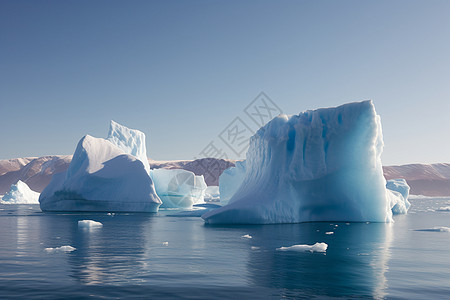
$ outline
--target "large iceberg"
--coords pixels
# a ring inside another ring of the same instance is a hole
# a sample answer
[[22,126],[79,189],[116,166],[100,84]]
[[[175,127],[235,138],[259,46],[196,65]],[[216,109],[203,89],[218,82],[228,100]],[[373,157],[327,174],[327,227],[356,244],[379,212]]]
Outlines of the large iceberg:
[[162,201],[161,208],[191,208],[193,205],[204,202],[205,191],[207,187],[203,175],[197,176],[192,172],[180,169],[154,169],[149,172],[155,185],[156,192]]
[[347,104],[334,108],[327,108],[307,111],[293,116],[281,115],[275,118],[263,127],[251,138],[246,163],[246,170],[244,178],[227,205],[202,216],[206,223],[214,224],[221,223],[261,224],[276,223],[290,223],[314,221],[392,222],[392,205],[404,202],[399,197],[401,193],[395,193],[387,189],[382,169],[381,158],[383,142],[380,117],[376,113],[373,103],[368,101]]
[[[131,153],[141,156],[145,153],[145,144],[140,144],[146,139],[142,133],[134,137],[133,132],[138,132],[112,122],[109,140],[97,138],[87,135],[80,140],[67,171],[53,175],[51,183],[42,191],[39,200],[42,211],[92,211],[125,212],[157,212],[161,202],[157,195],[153,184],[142,157],[137,157]],[[133,145],[141,145],[136,147],[137,151],[133,153]]]
[[9,192],[4,195],[0,202],[2,204],[37,204],[39,203],[38,199],[40,194],[30,189],[27,184],[19,180],[16,184],[12,184]]

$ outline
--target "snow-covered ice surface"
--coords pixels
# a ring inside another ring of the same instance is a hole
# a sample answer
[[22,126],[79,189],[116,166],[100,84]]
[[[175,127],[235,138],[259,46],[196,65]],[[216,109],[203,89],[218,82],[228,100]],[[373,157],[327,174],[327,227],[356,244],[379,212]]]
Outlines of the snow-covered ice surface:
[[125,153],[134,156],[142,162],[148,174],[150,171],[150,166],[148,160],[146,151],[146,147],[145,134],[139,130],[133,129],[128,128],[112,120],[110,121],[110,127],[107,139],[108,140],[118,147]]
[[[94,211],[117,212],[157,212],[161,201],[157,195],[152,181],[142,161],[134,156],[126,153],[120,148],[108,140],[85,135],[79,142],[67,171],[54,175],[49,185],[44,189],[39,198],[40,206],[43,211]],[[115,126],[116,131],[122,128],[125,133],[116,136],[127,136],[128,132],[124,126]],[[127,144],[132,144],[138,142],[127,140]]]
[[281,247],[276,249],[276,250],[281,251],[287,251],[310,252],[319,252],[323,253],[327,251],[328,245],[325,243],[321,242],[321,243],[318,242],[313,245],[295,245],[287,247]]
[[91,220],[82,220],[78,221],[78,227],[83,228],[99,228],[103,226],[104,225],[100,222],[95,221]]
[[314,221],[392,222],[392,205],[406,202],[401,197],[401,193],[388,190],[383,175],[381,160],[383,145],[381,122],[372,101],[345,104],[335,108],[327,108],[304,112],[293,116],[281,115],[275,118],[263,127],[251,138],[246,162],[244,179],[226,206],[202,215],[207,224],[230,224],[234,223],[249,224],[292,223]]
[[39,203],[38,199],[40,194],[30,189],[27,184],[19,180],[16,184],[12,184],[9,192],[4,195],[4,196],[0,198],[0,204],[37,204]]
[[155,169],[150,171],[150,175],[154,183],[157,195],[159,196],[162,202],[161,208],[191,208],[194,204],[204,203],[204,197],[207,186],[202,175],[201,176],[197,176],[192,172],[180,169]]

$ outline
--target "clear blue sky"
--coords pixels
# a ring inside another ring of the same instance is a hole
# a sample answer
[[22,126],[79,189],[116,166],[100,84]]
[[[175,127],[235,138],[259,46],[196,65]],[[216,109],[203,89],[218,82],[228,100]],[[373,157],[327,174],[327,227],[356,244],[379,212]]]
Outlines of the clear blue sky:
[[296,114],[307,109],[339,105],[347,102],[372,99],[382,119],[385,142],[383,164],[399,164],[417,162],[450,162],[450,1],[158,1],[10,1],[0,0],[0,159],[17,157],[59,154],[72,154],[79,139],[87,133],[100,138],[106,136],[110,119],[145,132],[149,157],[162,160],[192,159],[230,123],[262,90],[287,114]]

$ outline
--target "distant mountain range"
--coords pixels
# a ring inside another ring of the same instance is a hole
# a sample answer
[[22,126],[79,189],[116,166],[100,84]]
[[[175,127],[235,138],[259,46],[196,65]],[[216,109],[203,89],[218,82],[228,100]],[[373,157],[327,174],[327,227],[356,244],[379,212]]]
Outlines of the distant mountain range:
[[[72,158],[72,155],[57,155],[53,156],[33,157],[20,158],[5,160],[0,160],[0,194],[4,194],[9,191],[11,184],[16,183],[19,179],[26,183],[34,191],[41,192],[50,181],[53,174],[65,171],[68,167]],[[396,166],[383,166],[384,175],[386,179],[405,178],[411,188],[411,194],[430,196],[450,196],[450,164],[446,163],[439,163],[435,164],[412,164]],[[197,175],[204,175],[207,185],[218,185],[218,180],[221,173],[226,169],[235,165],[235,160],[229,160],[210,158],[205,158],[194,160],[164,161],[148,160],[152,169],[162,168],[171,169],[183,169],[194,172]]]
[[[6,160],[0,160],[0,195],[4,194],[10,190],[10,186],[20,180],[26,183],[33,191],[41,192],[49,183],[53,174],[66,171],[72,159],[72,155],[56,155],[51,156],[19,158]],[[235,160],[229,160],[210,158],[205,158],[194,160],[166,161],[159,161],[149,160],[150,166],[153,169],[163,168],[168,169],[184,169],[193,172],[197,175],[204,175],[205,181],[208,185],[218,185],[218,180],[221,173],[226,169],[234,165]]]

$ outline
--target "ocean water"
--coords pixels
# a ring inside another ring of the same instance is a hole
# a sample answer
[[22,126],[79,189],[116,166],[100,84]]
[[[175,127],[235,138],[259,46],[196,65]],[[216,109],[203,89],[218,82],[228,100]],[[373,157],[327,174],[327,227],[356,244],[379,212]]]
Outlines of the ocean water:
[[[172,217],[173,211],[162,211],[157,214],[55,213],[42,213],[37,205],[0,205],[0,299],[149,299],[153,298],[166,299],[325,299],[341,298],[394,299],[442,299],[450,297],[450,232],[422,231],[436,227],[450,227],[450,211],[438,211],[442,207],[450,206],[450,198],[413,198],[409,215],[396,216],[394,224],[366,223],[337,223],[331,222],[254,226],[206,226],[199,217]],[[329,245],[326,253],[276,251],[278,247],[300,244],[312,244],[323,241]],[[86,219],[103,223],[103,228],[78,228],[78,221]],[[44,250],[69,245],[77,249],[70,252]],[[252,238],[242,237],[249,234]]]

